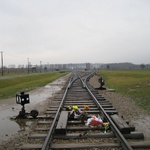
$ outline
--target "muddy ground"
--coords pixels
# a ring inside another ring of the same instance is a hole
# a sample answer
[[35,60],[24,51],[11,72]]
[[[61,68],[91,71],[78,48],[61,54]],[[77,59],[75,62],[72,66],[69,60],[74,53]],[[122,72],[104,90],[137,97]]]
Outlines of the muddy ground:
[[[17,122],[12,117],[16,116],[21,108],[22,107],[15,103],[15,98],[11,98],[11,99],[0,100],[0,123],[1,121],[0,130],[1,131],[0,138],[0,149],[14,150],[18,148],[21,144],[26,142],[26,139],[30,132],[36,125],[36,120],[25,120]],[[140,108],[135,104],[134,100],[126,96],[119,94],[115,92],[111,92],[107,90],[103,90],[98,92],[113,104],[113,105],[126,120],[129,120],[130,124],[130,125],[135,126],[136,130],[140,132],[143,132],[146,140],[150,141],[150,118],[149,114]],[[65,77],[59,79],[49,84],[44,87],[35,89],[29,93],[31,95],[32,103],[26,107],[26,110],[29,111],[33,109],[37,109],[41,115],[42,114],[43,114],[45,109],[50,105],[52,100],[57,92],[62,88],[69,76],[65,76]],[[95,88],[100,86],[99,85],[98,80],[99,76],[94,76],[90,81],[90,82]]]
[[[0,145],[0,150],[2,149],[1,147],[2,145],[6,145],[7,141],[9,143],[13,142],[15,136],[18,137],[28,134],[28,131],[32,129],[32,125],[35,121],[33,118],[32,120],[26,119],[21,120],[17,119],[15,119],[22,107],[20,104],[16,104],[16,97],[12,97],[14,98],[5,99],[1,99],[0,102]],[[43,87],[39,87],[29,92],[28,92],[30,99],[30,103],[25,105],[25,109],[28,114],[31,110],[38,110],[39,114],[43,114],[46,109],[50,104],[55,94],[61,90],[69,76],[68,74],[67,76],[60,78],[57,80]]]

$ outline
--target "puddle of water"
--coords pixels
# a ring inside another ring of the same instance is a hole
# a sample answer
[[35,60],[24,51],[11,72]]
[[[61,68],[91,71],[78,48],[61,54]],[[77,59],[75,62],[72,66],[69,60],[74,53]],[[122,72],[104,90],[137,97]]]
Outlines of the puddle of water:
[[18,114],[18,112],[16,111],[11,110],[11,107],[10,109],[8,108],[5,110],[0,111],[0,138],[6,139],[10,137],[12,133],[13,134],[16,133],[18,131],[19,125],[14,122],[15,121],[10,121],[11,116],[15,115],[14,116]]
[[[16,100],[15,98],[11,98],[9,101],[9,99],[2,101],[4,100],[1,100],[0,105],[0,140],[6,140],[12,136],[14,134],[23,130],[24,130],[28,129],[31,123],[31,121],[25,119],[21,120],[20,119],[18,120],[12,119],[10,118],[15,118],[19,113],[20,109],[21,111],[22,106],[18,104],[16,104]],[[61,78],[49,84],[44,87],[38,88],[29,92],[30,102],[30,104],[26,104],[25,107],[26,111],[28,112],[34,105],[44,101],[51,97],[52,97],[52,95],[60,90],[61,90],[62,86],[65,81],[64,78]]]

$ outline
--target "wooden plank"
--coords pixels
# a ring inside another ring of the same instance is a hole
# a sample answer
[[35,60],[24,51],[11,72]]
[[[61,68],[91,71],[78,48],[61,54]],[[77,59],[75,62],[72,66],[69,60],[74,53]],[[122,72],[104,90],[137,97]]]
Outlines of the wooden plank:
[[81,133],[67,134],[65,136],[63,135],[56,135],[55,134],[54,139],[63,139],[67,140],[72,139],[76,139],[83,138],[81,139],[94,138],[113,138],[114,136],[114,134],[112,133],[102,133],[88,134],[88,131],[87,134]]
[[[86,110],[87,113],[96,114],[98,114],[102,111],[100,110]],[[106,110],[106,113],[111,114],[117,114],[119,112],[116,110]]]
[[37,128],[35,129],[33,130],[35,131],[49,131],[50,128]]
[[91,127],[84,126],[82,127],[67,127],[67,131],[83,131],[96,130],[104,130],[106,128],[99,126],[95,127],[91,128]]
[[41,144],[26,144],[22,146],[21,145],[20,150],[41,150],[43,145]]
[[140,132],[132,132],[129,134],[123,134],[123,136],[127,139],[135,139],[133,140],[138,139],[139,139],[143,140],[144,138],[144,134]]
[[[112,104],[102,104],[101,103],[102,107],[109,108],[113,107]],[[87,106],[89,106],[89,108],[93,108],[97,105],[93,104],[91,104]],[[82,109],[83,108],[85,104],[82,104],[78,105],[78,107]],[[64,108],[65,108],[69,105],[65,105]],[[49,109],[50,111],[50,108]]]
[[[107,147],[111,148],[109,147],[114,148],[119,148],[120,146],[119,144],[115,143],[86,143],[82,144],[76,143],[78,144],[74,144],[70,143],[72,144],[51,144],[51,147],[50,148],[60,149],[81,148],[94,148],[92,147],[99,148],[109,148]],[[148,141],[144,141],[140,142],[130,142],[131,147],[134,148],[139,148],[150,149],[150,142]],[[43,145],[41,144],[26,144],[22,146],[21,145],[20,150],[41,150]]]
[[[96,130],[104,130],[104,127],[98,126],[93,128],[85,126],[81,127],[67,127],[67,131],[83,131]],[[49,131],[49,128],[36,128],[35,131]]]
[[31,138],[36,139],[42,139],[47,137],[47,134],[31,134],[31,136],[30,134],[28,138],[31,139]]
[[110,105],[100,105],[104,108],[112,108],[114,106]]
[[[99,126],[91,128],[85,126],[83,127],[67,127],[67,131],[89,131],[89,129],[93,131],[94,130],[103,130],[106,128]],[[140,132],[132,132],[129,134],[124,134],[124,137],[130,139],[144,139],[144,134]]]
[[[115,136],[112,132],[104,133],[103,132],[99,133],[94,133],[94,134],[87,131],[86,132],[82,133],[84,132],[74,133],[66,134],[65,136],[63,135],[55,135],[54,138],[59,139],[67,139],[65,140],[72,139],[78,139],[79,137],[84,139],[91,138],[114,138]],[[124,134],[122,135],[127,139],[136,139],[140,140],[138,139],[142,140],[143,138],[143,133],[135,132],[136,133]]]
[[64,149],[82,149],[85,148],[83,149],[90,148],[111,148],[109,147],[114,148],[118,148],[121,146],[119,144],[115,143],[82,143],[84,144],[80,143],[73,143],[69,144],[51,144],[51,147],[49,148],[54,149],[61,149],[59,150]]
[[52,121],[38,121],[37,125],[38,124],[52,124]]
[[[94,108],[90,108],[84,111],[88,112],[93,111],[97,112],[101,111],[101,109],[96,107],[92,107]],[[107,110],[112,111],[110,110],[114,111],[117,110],[115,108],[111,107],[107,108],[104,108],[102,109]],[[78,106],[81,110],[84,109],[82,108]]]
[[99,101],[106,101],[106,99],[104,98],[97,98],[97,97],[95,98]]
[[[85,148],[83,149],[89,148],[87,149],[92,148],[112,148],[110,149],[114,148],[118,148],[121,147],[120,144],[116,143],[72,143],[68,144],[51,144],[51,147],[49,148],[54,149],[80,149]],[[146,142],[129,142],[132,148],[144,148],[149,149],[150,147],[150,142],[148,141]]]
[[85,124],[85,122],[83,122],[76,120],[72,120],[67,122],[69,123],[67,124]]
[[69,105],[92,105],[94,103],[91,101],[87,102],[87,101],[82,102],[84,101],[74,101],[76,102],[70,101],[72,102],[67,102],[64,104],[68,106]]
[[67,123],[68,119],[68,111],[61,111],[61,112],[57,125],[55,130],[55,134],[66,134]]
[[54,118],[54,116],[48,115],[43,115],[41,116],[37,116],[37,119],[50,119]]
[[110,110],[108,111],[114,110],[112,111],[116,111],[116,109],[112,107],[113,108],[103,108],[105,111]]
[[[57,139],[78,139],[80,137],[84,138],[82,139],[93,138],[113,138],[114,136],[115,135],[111,132],[107,133],[93,133],[95,134],[91,133],[88,133],[88,131],[85,132],[87,133],[83,135],[83,131],[82,133],[78,132],[80,133],[74,133],[63,135],[55,135],[54,138]],[[143,133],[137,132],[132,132],[134,133],[127,134],[123,134],[123,136],[127,139],[142,139],[140,140],[144,139],[144,137]],[[48,134],[33,134],[29,136],[29,139],[45,139],[47,135]],[[97,129],[95,128],[91,128],[91,130]]]
[[146,150],[150,149],[150,141],[141,141],[139,142],[130,142],[131,147],[133,148],[137,148],[140,149],[138,148],[148,149]]
[[120,132],[124,134],[128,134],[132,131],[131,130],[129,126],[125,121],[126,120],[122,120],[124,119],[118,115],[115,114],[110,116],[113,121],[120,131]]
[[110,115],[114,114],[118,114],[118,111],[116,110],[106,110],[105,112]]

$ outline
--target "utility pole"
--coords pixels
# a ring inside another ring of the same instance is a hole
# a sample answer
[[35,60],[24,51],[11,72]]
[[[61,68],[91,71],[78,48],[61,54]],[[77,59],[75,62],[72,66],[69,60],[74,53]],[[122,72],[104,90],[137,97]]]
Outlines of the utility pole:
[[3,77],[3,51],[1,51],[1,63],[2,75]]
[[29,73],[29,58],[27,58],[28,62],[27,60],[28,70],[28,75]]
[[40,61],[40,73],[42,70],[42,61]]

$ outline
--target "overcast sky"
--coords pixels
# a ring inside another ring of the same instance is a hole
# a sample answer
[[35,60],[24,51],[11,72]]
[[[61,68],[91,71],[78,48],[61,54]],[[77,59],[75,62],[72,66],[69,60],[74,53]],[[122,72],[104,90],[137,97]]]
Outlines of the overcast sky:
[[137,64],[143,63],[148,64],[150,63],[150,0],[0,0],[0,49],[3,55],[4,65],[16,64],[14,65],[22,64],[26,65],[28,60],[34,65],[35,64],[39,65],[41,60],[43,64],[51,63],[49,64],[68,63],[83,63],[87,62],[94,63],[110,63],[129,62]]

